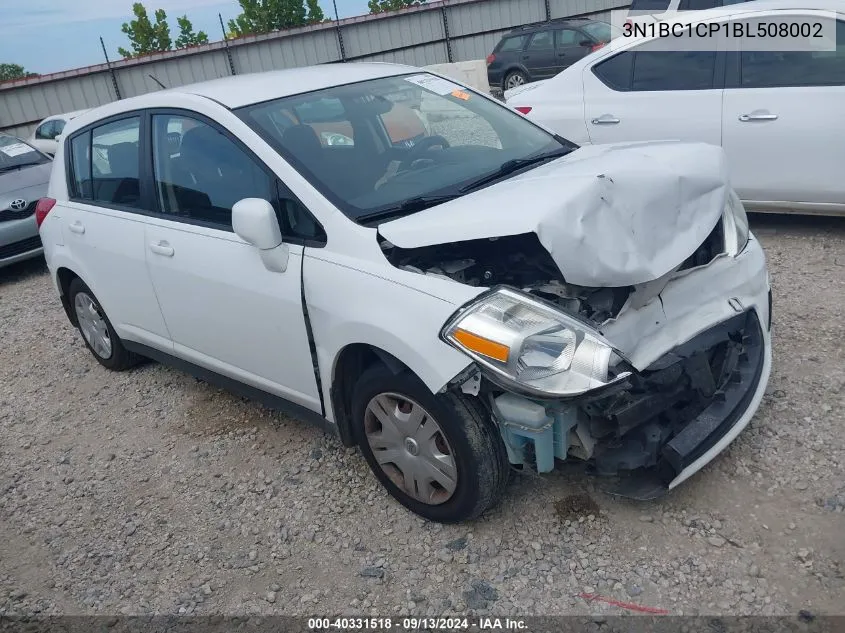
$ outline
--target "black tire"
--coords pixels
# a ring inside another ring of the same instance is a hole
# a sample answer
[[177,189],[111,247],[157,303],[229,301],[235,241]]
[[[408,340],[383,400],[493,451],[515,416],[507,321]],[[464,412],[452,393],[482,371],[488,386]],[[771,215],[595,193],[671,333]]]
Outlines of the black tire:
[[504,92],[518,86],[509,86],[512,79],[521,78],[521,83],[518,85],[523,85],[529,83],[529,79],[527,75],[520,70],[512,70],[505,75],[502,82],[502,88],[503,92]]
[[[422,381],[410,372],[395,374],[383,365],[376,365],[364,372],[356,384],[352,399],[352,414],[353,432],[363,454],[375,476],[395,499],[413,512],[429,520],[441,523],[456,523],[476,518],[499,501],[509,480],[510,470],[506,450],[500,435],[478,399],[461,394],[432,394]],[[365,424],[365,411],[372,398],[385,393],[406,396],[423,407],[437,423],[445,437],[454,460],[457,473],[456,488],[449,499],[436,505],[422,502],[409,495],[387,475],[376,459],[366,437]]]
[[108,355],[99,352],[90,344],[78,323],[77,327],[80,331],[83,341],[96,360],[105,367],[114,371],[123,371],[137,364],[142,359],[136,354],[126,350],[95,295],[81,279],[76,278],[71,281],[68,290],[68,298],[71,309],[75,310],[77,296],[84,294],[91,299],[97,312],[104,322],[110,339],[111,349]]

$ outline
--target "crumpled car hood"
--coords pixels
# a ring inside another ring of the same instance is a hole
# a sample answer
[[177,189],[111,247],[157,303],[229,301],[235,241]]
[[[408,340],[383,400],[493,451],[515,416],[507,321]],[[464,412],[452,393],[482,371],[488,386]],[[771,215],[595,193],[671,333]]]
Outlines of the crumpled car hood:
[[723,150],[710,144],[671,142],[629,143],[583,147],[569,155],[459,199],[378,226],[380,235],[399,248],[415,248],[468,240],[536,233],[543,247],[548,250],[568,283],[589,287],[634,285],[660,278],[687,259],[708,236],[720,218],[731,190]]

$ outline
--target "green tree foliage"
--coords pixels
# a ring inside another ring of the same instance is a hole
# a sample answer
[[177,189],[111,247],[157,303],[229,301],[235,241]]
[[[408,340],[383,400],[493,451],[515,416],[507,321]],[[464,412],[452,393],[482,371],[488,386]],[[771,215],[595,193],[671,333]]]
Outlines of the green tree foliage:
[[5,81],[15,79],[37,76],[37,74],[25,71],[23,67],[17,64],[5,63],[0,63],[0,81]]
[[246,35],[263,33],[321,22],[325,19],[317,0],[238,0],[243,12],[228,23],[228,30],[230,35],[236,37]]
[[139,3],[133,3],[133,12],[137,19],[122,25],[122,32],[128,36],[132,47],[132,51],[122,48],[118,49],[119,54],[124,57],[131,57],[159,51],[166,51],[172,49],[172,41],[169,26],[167,22],[165,11],[161,9],[155,10],[155,23],[152,23],[143,4]]
[[378,13],[400,9],[412,6],[424,4],[426,0],[369,0],[368,5],[371,13]]
[[316,24],[325,21],[325,16],[317,0],[306,0],[307,12],[307,24]]
[[201,31],[195,33],[192,24],[185,14],[184,16],[177,18],[177,22],[180,33],[176,40],[175,45],[177,49],[208,43],[208,37],[206,33]]

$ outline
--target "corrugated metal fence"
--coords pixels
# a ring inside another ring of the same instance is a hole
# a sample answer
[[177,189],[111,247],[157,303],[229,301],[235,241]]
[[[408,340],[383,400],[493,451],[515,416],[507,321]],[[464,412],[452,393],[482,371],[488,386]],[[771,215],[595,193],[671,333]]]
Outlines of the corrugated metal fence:
[[562,17],[587,16],[610,21],[609,10],[629,6],[631,0],[444,0],[385,14],[363,16],[296,29],[211,43],[189,49],[162,53],[0,84],[0,130],[26,137],[45,116],[94,107],[111,101],[161,89],[157,81],[170,87],[231,75],[342,61],[380,61],[404,63],[416,66],[481,59],[491,52],[503,32],[518,26]]

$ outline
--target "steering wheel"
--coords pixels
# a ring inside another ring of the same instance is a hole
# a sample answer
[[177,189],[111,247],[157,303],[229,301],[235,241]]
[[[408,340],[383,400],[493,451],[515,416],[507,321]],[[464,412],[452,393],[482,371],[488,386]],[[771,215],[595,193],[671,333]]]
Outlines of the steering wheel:
[[429,150],[433,147],[439,146],[445,149],[450,147],[450,143],[443,136],[437,135],[432,135],[421,140],[410,149],[407,157],[401,162],[400,169],[403,171],[409,169],[413,162],[419,159],[423,153]]

